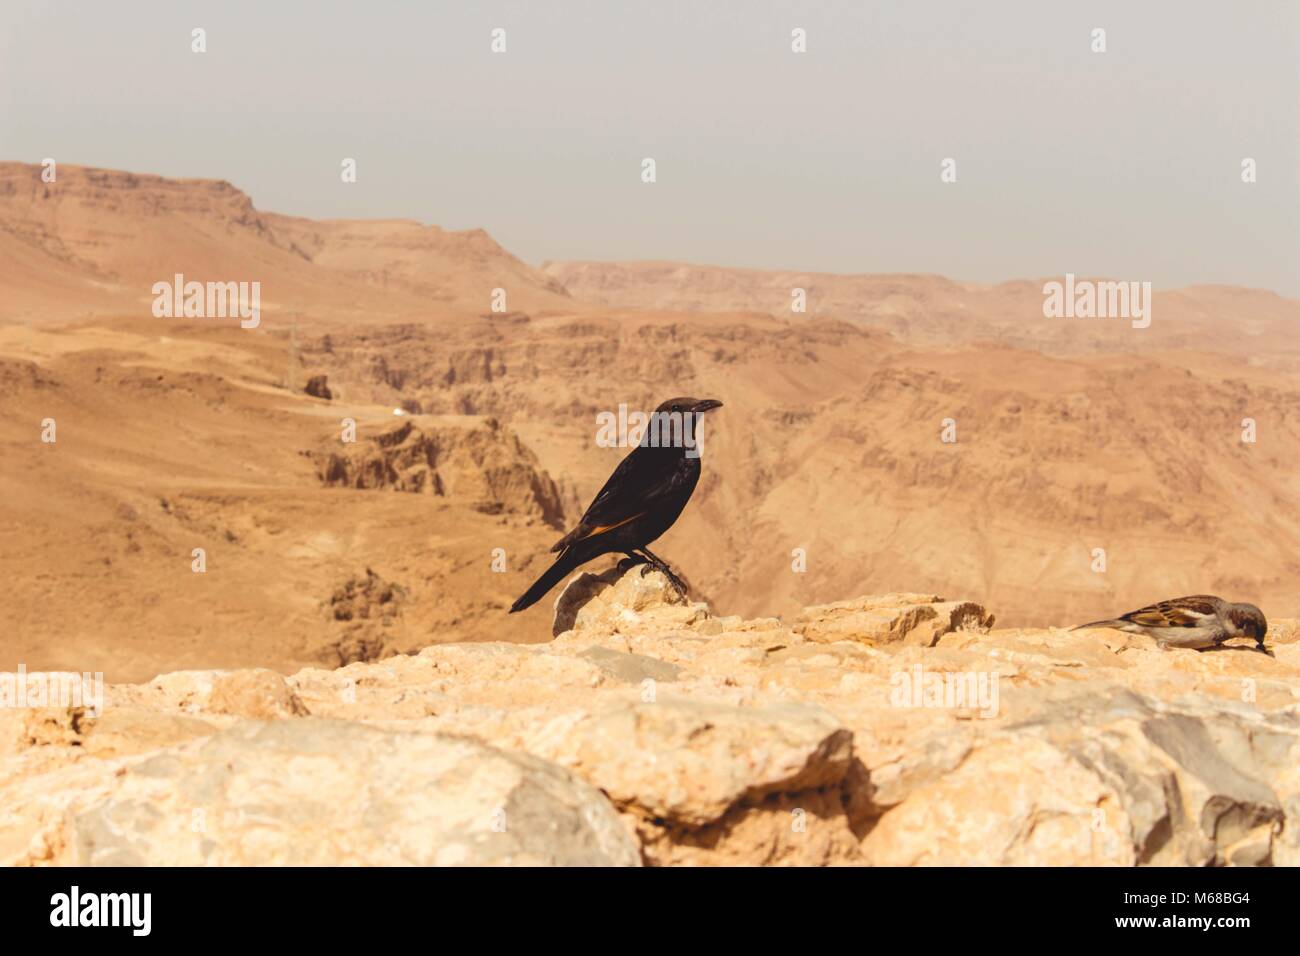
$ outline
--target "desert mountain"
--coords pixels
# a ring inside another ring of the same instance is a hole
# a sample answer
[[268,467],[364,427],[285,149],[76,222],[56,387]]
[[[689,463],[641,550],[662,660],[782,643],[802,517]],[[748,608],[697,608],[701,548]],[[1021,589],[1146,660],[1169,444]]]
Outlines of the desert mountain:
[[[927,348],[947,348],[961,344],[986,342],[1070,355],[1100,352],[1152,352],[1179,348],[1234,354],[1268,366],[1279,354],[1293,360],[1300,356],[1300,303],[1267,291],[1214,286],[1172,290],[1153,289],[1152,323],[1144,329],[1122,318],[1045,318],[1043,285],[1063,276],[990,285],[957,282],[934,275],[848,275],[787,271],[767,271],[665,262],[549,262],[542,267],[578,298],[612,307],[689,311],[751,311],[794,319],[826,315],[886,330],[904,341]],[[806,313],[792,311],[793,289],[806,292]]]
[[[535,613],[506,617],[505,608],[549,562],[548,550],[628,450],[596,444],[598,413],[650,408],[667,395],[696,394],[725,401],[705,432],[704,477],[688,510],[657,548],[721,614],[782,615],[852,594],[921,591],[962,594],[996,608],[1006,626],[1070,625],[1178,594],[1209,591],[1260,604],[1271,617],[1299,617],[1300,381],[1288,328],[1300,306],[1267,292],[1205,287],[1158,294],[1151,329],[1043,319],[1040,283],[973,287],[935,277],[824,277],[687,267],[526,266],[480,232],[452,233],[407,222],[317,222],[260,212],[230,184],[61,167],[56,184],[41,184],[37,166],[0,165],[0,254],[6,255],[0,330],[0,571],[10,585],[0,618],[0,668],[104,670],[111,680],[139,680],[179,668],[336,666],[455,640],[549,640],[549,599]],[[232,320],[165,320],[149,314],[150,284],[180,271],[197,279],[262,280],[266,315],[257,329]],[[808,281],[809,314],[789,314],[789,284]],[[490,288],[508,288],[511,312],[489,312]],[[57,422],[57,442],[41,441],[45,419]]]
[[492,288],[507,288],[510,308],[567,307],[567,296],[557,282],[510,255],[481,230],[454,233],[408,220],[314,221],[260,212],[248,196],[224,180],[185,180],[60,164],[54,183],[43,182],[39,165],[0,162],[0,253],[6,261],[5,293],[0,320],[43,321],[107,313],[150,315],[152,283],[171,280],[176,272],[196,281],[260,281],[265,311],[275,314],[366,321],[377,315],[475,314],[489,310]]

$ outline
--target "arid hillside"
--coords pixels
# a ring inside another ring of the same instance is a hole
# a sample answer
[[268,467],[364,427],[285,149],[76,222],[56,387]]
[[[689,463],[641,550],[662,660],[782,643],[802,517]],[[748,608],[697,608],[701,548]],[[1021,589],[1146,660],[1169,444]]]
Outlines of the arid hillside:
[[[1063,276],[988,285],[958,282],[934,275],[843,275],[789,271],[767,271],[675,263],[550,262],[543,267],[577,298],[611,307],[687,311],[753,311],[794,319],[831,316],[886,330],[908,343],[929,348],[987,342],[1034,349],[1052,354],[1088,354],[1096,352],[1150,352],[1191,349],[1224,353],[1248,359],[1253,365],[1273,368],[1280,357],[1290,362],[1300,358],[1300,303],[1267,291],[1207,285],[1186,289],[1154,289],[1150,326],[1138,329],[1126,318],[1044,318],[1043,284]],[[805,312],[792,310],[794,288],[806,293]]]
[[43,182],[39,165],[0,162],[0,253],[6,261],[4,298],[0,305],[0,320],[34,322],[133,312],[148,316],[153,282],[170,281],[177,272],[195,281],[260,281],[263,311],[275,316],[360,321],[437,313],[447,318],[490,311],[492,288],[506,288],[509,308],[569,307],[560,284],[512,256],[481,231],[455,233],[411,221],[319,222],[260,212],[246,194],[221,180],[185,180],[68,165],[57,166],[55,183]]
[[[597,415],[685,393],[724,401],[705,431],[704,476],[687,512],[657,547],[719,614],[783,615],[846,595],[917,591],[959,594],[997,608],[1001,625],[1042,627],[1089,620],[1176,594],[1209,591],[1260,604],[1271,617],[1300,617],[1300,386],[1293,335],[1300,305],[1265,292],[1205,287],[1157,294],[1152,328],[1044,320],[1039,283],[973,287],[934,277],[813,277],[807,315],[789,313],[789,275],[675,267],[631,275],[627,266],[527,266],[480,232],[450,233],[409,222],[317,222],[261,212],[233,185],[63,167],[55,184],[40,183],[39,166],[0,164],[0,285],[0,570],[9,586],[0,618],[0,668],[103,670],[110,680],[136,681],[181,668],[334,666],[452,641],[549,639],[550,599],[522,616],[504,610],[548,564],[548,551],[628,449],[597,446]],[[200,280],[262,281],[264,316],[256,329],[228,319],[154,319],[149,287],[179,271]],[[492,288],[507,289],[509,311],[490,311]],[[1253,420],[1257,441],[1243,442],[1243,419]],[[51,418],[58,440],[41,441]]]

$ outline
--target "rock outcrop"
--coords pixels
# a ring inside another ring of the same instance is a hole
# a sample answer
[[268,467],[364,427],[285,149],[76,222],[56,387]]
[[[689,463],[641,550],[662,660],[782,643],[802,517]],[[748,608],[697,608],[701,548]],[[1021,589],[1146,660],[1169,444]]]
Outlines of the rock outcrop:
[[98,715],[76,707],[0,710],[0,860],[9,864],[234,863],[488,864],[1293,865],[1300,863],[1300,624],[1275,622],[1266,656],[1248,645],[1207,652],[1161,651],[1147,638],[1112,631],[998,630],[980,605],[915,594],[865,598],[807,610],[795,621],[718,617],[673,593],[659,573],[636,567],[575,576],[556,602],[563,629],[550,644],[442,644],[412,655],[283,677],[270,671],[179,672],[143,684],[110,686]]
[[318,476],[324,485],[428,494],[460,501],[485,514],[510,513],[532,516],[558,528],[562,525],[563,507],[558,486],[539,466],[535,456],[514,433],[493,418],[465,421],[457,418],[425,418],[418,423],[408,420],[359,442],[344,444],[335,442],[314,454]]
[[85,865],[327,865],[349,862],[383,865],[638,865],[638,847],[602,794],[556,765],[522,754],[504,752],[461,737],[375,728],[354,722],[308,719],[295,721],[241,722],[221,731],[113,770],[117,777],[110,790],[70,814],[64,833],[70,862]]
[[324,374],[319,374],[310,376],[304,389],[305,394],[326,400],[331,400],[333,397],[333,393],[328,384],[328,376]]
[[328,602],[322,602],[322,608],[333,626],[342,632],[331,646],[340,666],[357,661],[373,660],[384,655],[386,645],[385,632],[401,615],[401,609],[408,596],[405,587],[385,580],[371,569],[366,567],[364,575],[356,575],[341,583],[333,592]]

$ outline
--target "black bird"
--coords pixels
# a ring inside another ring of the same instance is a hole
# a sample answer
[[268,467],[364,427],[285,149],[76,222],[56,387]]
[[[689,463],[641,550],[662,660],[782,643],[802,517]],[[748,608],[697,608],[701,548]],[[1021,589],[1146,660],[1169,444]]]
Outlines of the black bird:
[[694,491],[701,472],[700,449],[696,432],[700,415],[723,405],[719,400],[678,397],[662,403],[654,412],[639,445],[620,463],[585,512],[577,526],[553,546],[552,551],[560,554],[551,567],[511,606],[510,613],[521,611],[536,603],[561,580],[579,566],[603,555],[620,552],[663,573],[680,593],[686,594],[686,587],[665,563],[646,547],[667,531],[680,515]]

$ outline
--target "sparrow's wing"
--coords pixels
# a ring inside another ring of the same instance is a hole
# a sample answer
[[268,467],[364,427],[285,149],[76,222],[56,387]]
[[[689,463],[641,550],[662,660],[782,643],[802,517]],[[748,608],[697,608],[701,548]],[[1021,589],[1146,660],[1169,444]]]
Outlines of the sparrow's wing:
[[575,528],[553,546],[552,551],[560,551],[577,542],[613,530],[653,510],[662,502],[670,498],[680,484],[677,458],[650,446],[638,446],[620,463],[590,505]]
[[1196,628],[1217,619],[1216,606],[1212,597],[1203,595],[1198,595],[1164,601],[1123,615],[1120,619],[1147,627],[1179,627]]

